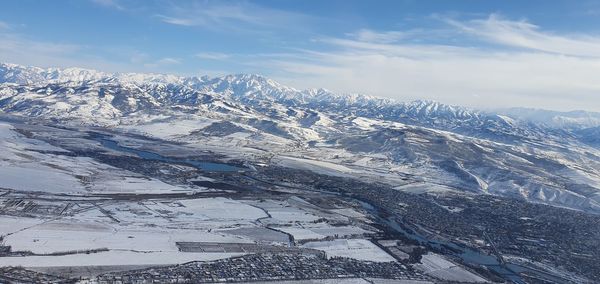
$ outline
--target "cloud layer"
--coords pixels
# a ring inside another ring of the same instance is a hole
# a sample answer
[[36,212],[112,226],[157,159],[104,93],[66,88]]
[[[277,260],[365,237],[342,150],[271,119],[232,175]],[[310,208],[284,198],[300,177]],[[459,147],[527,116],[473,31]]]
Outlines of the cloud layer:
[[474,46],[457,42],[453,44],[413,44],[410,37],[426,37],[428,32],[408,35],[401,31],[384,31],[362,30],[349,34],[353,38],[324,38],[319,40],[333,48],[327,52],[307,51],[288,59],[274,58],[269,61],[273,69],[284,72],[276,76],[284,82],[303,87],[323,86],[343,92],[357,92],[405,100],[425,98],[451,103],[479,107],[500,107],[523,106],[564,110],[581,109],[600,111],[600,80],[596,79],[600,71],[600,37],[577,35],[560,35],[542,31],[539,27],[525,21],[513,21],[491,14],[488,18],[466,21],[443,19],[453,29],[449,31],[454,36],[467,42],[476,41],[482,43]]

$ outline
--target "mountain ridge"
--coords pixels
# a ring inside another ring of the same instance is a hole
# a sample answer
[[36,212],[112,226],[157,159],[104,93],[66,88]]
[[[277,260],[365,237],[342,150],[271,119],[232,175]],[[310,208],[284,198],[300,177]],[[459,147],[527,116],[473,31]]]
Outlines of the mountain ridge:
[[[508,196],[573,208],[600,211],[600,175],[595,168],[600,166],[596,131],[577,131],[569,129],[557,129],[507,116],[424,100],[403,103],[392,100],[360,95],[339,95],[323,89],[296,90],[259,75],[230,75],[213,78],[130,73],[117,75],[84,69],[47,69],[0,64],[0,112],[45,120],[62,125],[84,125],[109,127],[186,143],[230,143],[264,151],[270,155],[323,153],[314,157],[333,163],[346,163],[348,158],[363,157],[353,162],[361,164],[368,160],[392,173],[404,168],[428,182],[441,183],[466,192]],[[341,151],[339,155],[326,155],[330,151]]]
[[[322,88],[300,90],[283,85],[269,78],[256,74],[233,74],[212,78],[207,76],[197,77],[190,77],[151,73],[107,73],[91,69],[77,68],[40,68],[8,63],[0,63],[0,83],[30,84],[43,84],[58,83],[75,85],[95,83],[148,84],[182,85],[202,92],[228,94],[238,101],[257,104],[261,101],[274,101],[294,106],[301,106],[313,108],[321,108],[325,103],[338,109],[386,107],[388,111],[397,114],[406,113],[416,116],[437,116],[441,113],[450,114],[455,119],[471,119],[477,116],[499,117],[501,121],[503,116],[511,118],[513,123],[531,123],[549,128],[562,128],[579,129],[600,126],[600,113],[580,111],[563,112],[525,108],[512,108],[490,111],[445,104],[430,100],[419,100],[404,102],[394,99],[358,94],[337,94]],[[395,114],[388,114],[388,119]]]
[[[164,110],[171,108],[204,111],[211,109],[234,111],[227,106],[235,103],[238,112],[254,111],[275,119],[286,117],[284,108],[293,108],[386,120],[459,133],[465,135],[507,143],[514,143],[524,139],[542,140],[552,136],[575,138],[580,137],[572,131],[566,131],[540,123],[489,112],[427,100],[417,100],[410,102],[402,102],[392,99],[355,94],[338,94],[322,89],[297,90],[260,75],[252,74],[240,74],[211,78],[207,76],[199,77],[188,77],[160,74],[126,73],[107,73],[90,69],[74,68],[65,69],[29,67],[13,64],[0,63],[0,80],[3,94],[0,101],[0,107],[6,111],[32,116],[49,116],[60,121],[62,112],[73,118],[86,118],[90,121],[97,122],[103,119],[103,125],[117,124],[130,113]],[[87,103],[68,96],[75,93],[81,94],[87,92]],[[45,99],[41,94],[46,94],[47,103],[41,103]],[[76,109],[66,107],[69,105],[78,105]],[[582,137],[580,141],[591,141],[586,137]],[[27,111],[28,102],[33,106]]]

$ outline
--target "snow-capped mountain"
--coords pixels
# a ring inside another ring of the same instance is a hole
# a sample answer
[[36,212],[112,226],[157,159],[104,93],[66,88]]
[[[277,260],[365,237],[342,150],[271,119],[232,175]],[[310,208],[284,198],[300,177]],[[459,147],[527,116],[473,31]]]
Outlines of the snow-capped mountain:
[[408,174],[420,178],[425,182],[445,185],[462,192],[495,194],[587,210],[600,211],[600,152],[598,148],[597,129],[567,128],[552,127],[539,121],[505,112],[498,114],[428,101],[403,102],[361,95],[341,95],[322,89],[296,90],[259,75],[229,75],[218,78],[126,73],[113,74],[84,69],[45,69],[0,63],[0,110],[5,113],[63,124],[105,126],[137,132],[183,143],[210,143],[263,150],[270,159],[275,154],[310,156],[327,163],[344,164],[370,172],[373,178],[383,171],[393,175]]
[[109,82],[132,83],[150,82],[159,83],[182,83],[182,78],[174,75],[151,74],[129,73],[107,73],[89,69],[77,68],[67,68],[63,69],[55,68],[44,68],[24,66],[7,63],[0,63],[0,83],[33,84],[64,83],[80,84],[96,82],[111,83]]
[[548,127],[563,129],[580,129],[596,127],[600,126],[600,113],[584,111],[575,111],[563,112],[525,108],[511,108],[507,109],[501,109],[494,112],[509,116],[517,120],[528,121],[544,125]]
[[600,126],[596,127],[592,127],[579,130],[575,132],[579,139],[579,140],[591,145],[596,145],[594,146],[600,147]]
[[[95,88],[102,92],[108,88],[121,90],[115,100],[116,106],[105,105],[96,107],[96,114],[103,112],[112,119],[116,118],[115,106],[122,114],[134,111],[136,105],[148,106],[148,97],[155,98],[153,105],[168,103],[190,105],[197,97],[206,95],[234,102],[238,102],[268,114],[276,103],[281,107],[297,107],[326,112],[333,112],[370,118],[387,120],[458,132],[470,135],[507,141],[512,140],[514,135],[523,136],[538,136],[546,130],[529,123],[519,122],[506,116],[486,113],[455,106],[451,106],[431,101],[418,101],[403,103],[388,99],[384,99],[361,95],[338,95],[323,89],[297,90],[280,84],[263,76],[240,74],[215,78],[201,77],[180,77],[167,75],[124,73],[111,74],[91,70],[74,68],[62,69],[45,69],[8,64],[2,64],[0,68],[0,82],[32,85],[38,87],[34,92],[40,92],[40,87],[47,87],[46,92],[51,95],[63,92],[81,92],[81,87],[88,91]],[[69,90],[59,89],[68,86],[75,89]],[[37,108],[34,113],[45,113]],[[130,92],[132,96],[124,98],[125,94]],[[529,124],[523,127],[519,124]]]

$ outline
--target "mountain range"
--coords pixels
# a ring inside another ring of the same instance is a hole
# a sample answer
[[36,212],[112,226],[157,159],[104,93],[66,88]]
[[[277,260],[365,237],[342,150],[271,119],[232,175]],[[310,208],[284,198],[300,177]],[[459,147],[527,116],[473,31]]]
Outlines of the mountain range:
[[329,165],[344,165],[344,171],[379,182],[392,183],[400,190],[414,190],[414,186],[394,177],[408,177],[421,184],[437,186],[425,187],[427,192],[443,186],[453,192],[468,194],[495,194],[581,210],[600,212],[600,113],[579,111],[563,112],[519,108],[496,110],[477,110],[430,101],[405,102],[362,95],[342,95],[323,89],[299,90],[285,86],[263,76],[243,74],[218,77],[187,77],[155,74],[109,73],[77,68],[62,69],[29,67],[5,63],[0,65],[0,112],[48,123],[76,126],[98,126],[138,133],[183,143],[201,143],[226,144],[241,148],[253,148],[263,151],[261,157],[247,158],[251,164],[279,155],[307,158]]

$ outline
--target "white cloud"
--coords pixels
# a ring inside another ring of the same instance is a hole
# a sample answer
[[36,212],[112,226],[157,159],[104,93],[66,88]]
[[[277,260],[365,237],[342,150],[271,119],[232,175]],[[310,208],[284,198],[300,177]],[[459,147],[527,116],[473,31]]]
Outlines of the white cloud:
[[233,30],[256,33],[263,31],[271,32],[274,29],[280,29],[293,30],[301,27],[300,22],[307,23],[310,17],[305,15],[261,6],[243,1],[230,2],[220,1],[203,1],[199,2],[184,3],[182,2],[174,2],[166,8],[164,13],[156,15],[163,22],[174,25],[186,26],[190,27],[195,26],[211,30]]
[[6,30],[10,28],[10,25],[8,23],[1,21],[0,22],[0,30]]
[[331,46],[327,52],[305,51],[292,57],[276,57],[255,63],[261,66],[269,65],[273,75],[279,80],[299,88],[314,87],[323,87],[341,92],[369,94],[405,100],[426,98],[448,103],[479,107],[499,107],[524,106],[563,110],[582,109],[600,111],[600,80],[596,79],[600,71],[600,44],[600,37],[576,35],[562,35],[546,32],[528,22],[504,20],[494,15],[486,19],[463,22],[451,21],[455,34],[466,32],[477,40],[496,43],[493,47],[487,44],[476,47],[456,45],[424,44],[414,44],[388,40],[390,31],[379,33],[370,30],[367,37],[343,38],[326,38],[319,41]]
[[152,69],[156,69],[157,67],[161,67],[173,65],[177,65],[181,64],[181,60],[177,58],[166,57],[158,59],[152,62],[148,62],[144,64],[143,65],[148,68]]
[[[191,6],[176,6],[172,7],[171,16],[163,15],[158,15],[164,21],[171,24],[187,26],[205,26],[209,27],[226,24],[230,22],[257,24],[261,24],[265,20],[257,15],[253,15],[252,10],[257,10],[257,8],[251,9],[243,6],[246,4],[238,3],[225,4],[223,3],[204,2],[203,4],[195,4]],[[258,12],[263,12],[259,10]]]
[[467,22],[461,22],[449,19],[448,18],[447,22],[463,31],[494,43],[515,47],[567,55],[580,56],[600,57],[600,37],[587,35],[560,35],[541,31],[540,27],[528,22],[524,20],[518,21],[513,21],[505,19],[498,15],[492,14],[486,19],[480,19]]
[[212,69],[206,69],[198,68],[191,74],[189,75],[201,77],[202,76],[219,77],[229,75],[227,74],[231,74],[231,71],[226,70]]
[[[43,67],[80,67],[100,70],[110,72],[137,72],[156,71],[155,68],[179,64],[180,60],[176,58],[170,58],[168,57],[153,61],[148,54],[136,51],[124,51],[124,48],[119,48],[105,47],[90,46],[68,43],[60,43],[33,39],[17,33],[0,32],[0,62],[4,62]],[[105,53],[111,53],[108,57],[97,56],[99,50]]]
[[148,54],[136,50],[135,52],[134,50],[130,56],[130,62],[134,64],[139,64],[144,62],[148,60],[149,56]]
[[123,6],[120,4],[118,0],[90,0],[94,3],[102,6],[119,10],[125,10]]
[[[195,53],[194,58],[225,62],[214,70],[203,70],[215,74],[227,73],[219,69],[229,69],[228,73],[251,72],[265,74],[297,88],[324,88],[347,93],[361,93],[404,100],[431,99],[448,103],[478,107],[497,107],[524,106],[563,110],[581,109],[600,111],[600,82],[597,78],[600,73],[600,36],[551,32],[524,20],[514,21],[495,15],[479,19],[464,21],[442,19],[447,25],[437,30],[379,31],[363,29],[338,37],[318,37],[303,49],[288,49],[284,52],[269,54],[235,54],[235,60],[229,60],[233,55],[216,52]],[[157,58],[143,52],[132,50],[119,55],[119,59],[106,60],[93,56],[95,47],[35,40],[0,29],[0,61],[40,66],[75,66],[114,71],[176,71],[184,69],[201,71],[179,58],[172,57]],[[182,16],[180,24],[199,25],[211,25],[221,23],[225,26],[235,26],[243,22],[248,28],[257,27],[268,29],[265,25],[285,22],[275,14],[275,21],[266,20],[256,15],[268,14],[267,10],[254,6],[249,10],[237,9],[234,5],[250,5],[244,3],[226,6],[220,2],[207,2],[211,8],[206,10],[193,9],[189,11],[169,10],[169,15]],[[205,19],[199,19],[201,15],[215,11]],[[419,43],[422,38],[433,39]],[[448,38],[458,39],[451,42]]]
[[62,61],[61,59],[69,54],[79,50],[83,47],[79,45],[36,41],[14,34],[4,33],[0,33],[0,60],[11,62],[12,61],[17,61],[20,63],[34,65],[45,65],[49,63]]
[[199,24],[198,20],[183,18],[172,17],[163,15],[157,15],[157,17],[161,19],[164,22],[170,24],[184,26],[194,26]]
[[228,54],[216,52],[202,52],[194,55],[194,57],[201,59],[216,60],[224,60],[229,58],[232,57]]
[[407,37],[409,35],[405,32],[397,31],[392,31],[378,32],[368,29],[361,29],[353,33],[347,34],[355,38],[359,41],[369,42],[384,43],[391,43],[396,42]]
[[181,60],[176,58],[166,57],[164,58],[162,58],[156,61],[157,64],[163,65],[167,65],[180,64],[181,62]]

